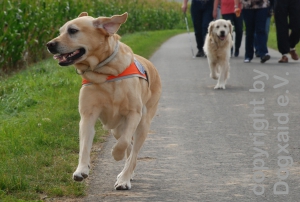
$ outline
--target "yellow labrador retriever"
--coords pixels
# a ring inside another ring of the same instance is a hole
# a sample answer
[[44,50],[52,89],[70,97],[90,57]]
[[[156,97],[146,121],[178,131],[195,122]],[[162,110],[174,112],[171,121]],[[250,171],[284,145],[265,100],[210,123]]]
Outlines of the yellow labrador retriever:
[[230,67],[229,63],[231,52],[231,48],[233,44],[232,37],[232,25],[230,21],[226,20],[220,19],[215,21],[210,22],[203,49],[207,57],[210,69],[210,77],[216,80],[218,79],[218,82],[214,89],[225,89],[226,80],[229,76],[229,69]]
[[147,136],[152,119],[156,112],[161,93],[161,83],[159,75],[156,69],[151,62],[140,56],[134,54],[130,47],[119,41],[119,37],[116,33],[122,24],[126,21],[128,14],[116,15],[109,17],[92,18],[84,11],[79,17],[64,24],[60,29],[60,35],[47,43],[48,51],[52,53],[61,66],[74,65],[78,74],[83,78],[83,83],[79,97],[79,111],[81,116],[79,133],[80,141],[79,163],[77,168],[73,175],[73,180],[80,181],[88,177],[90,166],[90,153],[95,132],[94,125],[99,118],[105,128],[110,129],[117,141],[112,150],[112,155],[116,161],[122,160],[125,155],[127,159],[124,168],[117,178],[115,185],[115,189],[119,190],[130,189],[131,185],[130,180],[133,174],[136,164],[138,154]]

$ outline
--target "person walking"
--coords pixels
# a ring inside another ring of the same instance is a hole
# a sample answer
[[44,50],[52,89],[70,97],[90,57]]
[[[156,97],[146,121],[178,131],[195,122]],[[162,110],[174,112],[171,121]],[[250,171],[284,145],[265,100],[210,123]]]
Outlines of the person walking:
[[[276,28],[277,40],[277,44],[279,51],[282,55],[282,58],[277,62],[282,63],[288,63],[288,59],[287,54],[289,53],[294,61],[300,59],[296,52],[295,47],[298,43],[300,39],[300,0],[276,0],[275,3],[274,12]],[[289,33],[290,30],[290,35]]]
[[[214,0],[192,0],[191,7],[191,15],[194,28],[198,52],[197,51],[196,57],[204,57],[205,55],[203,49],[204,43],[208,28],[209,24],[213,19],[212,13],[213,11],[213,6]],[[183,0],[182,9],[183,13],[186,13],[188,0]]]
[[[214,0],[214,3],[213,16],[215,20],[217,17],[217,11],[218,5],[221,5],[221,12],[223,19],[228,20],[230,20],[233,25],[234,25],[235,33],[235,41],[234,39],[235,45],[234,52],[234,56],[237,57],[239,56],[239,47],[240,49],[243,33],[243,24],[242,11],[239,16],[236,15],[234,6],[235,4],[234,0]],[[239,8],[242,10],[241,4],[238,4]]]
[[[243,16],[246,28],[245,53],[245,57],[244,62],[249,63],[253,59],[254,53],[254,35],[256,34],[256,38],[258,46],[257,47],[257,51],[260,53],[261,63],[265,63],[266,61],[270,59],[270,55],[268,54],[267,41],[267,37],[265,29],[267,17],[268,17],[268,13],[269,1],[267,0],[241,0],[243,8]],[[235,0],[235,11],[236,13],[240,12],[240,8],[238,6],[240,0]]]
[[[267,41],[268,43],[268,37],[270,28],[271,18],[274,12],[274,0],[269,0],[270,4],[269,8],[267,9],[269,9],[268,16],[266,21],[265,32],[266,30]],[[260,55],[258,51],[257,52],[258,42],[256,39],[257,35],[256,37],[256,33],[254,37],[254,41],[255,53],[256,57],[260,57]]]

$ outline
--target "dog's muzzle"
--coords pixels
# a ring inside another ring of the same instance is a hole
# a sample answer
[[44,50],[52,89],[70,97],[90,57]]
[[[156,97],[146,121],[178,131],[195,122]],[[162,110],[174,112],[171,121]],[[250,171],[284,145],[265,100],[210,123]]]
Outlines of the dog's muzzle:
[[226,38],[225,31],[220,31],[220,35],[218,36],[220,40],[224,40]]
[[62,66],[66,66],[74,64],[76,60],[77,60],[86,53],[85,49],[83,48],[78,49],[72,52],[66,53],[60,53],[58,50],[58,44],[59,43],[50,41],[46,45],[49,52],[56,55],[53,56],[53,58],[59,61],[59,65]]

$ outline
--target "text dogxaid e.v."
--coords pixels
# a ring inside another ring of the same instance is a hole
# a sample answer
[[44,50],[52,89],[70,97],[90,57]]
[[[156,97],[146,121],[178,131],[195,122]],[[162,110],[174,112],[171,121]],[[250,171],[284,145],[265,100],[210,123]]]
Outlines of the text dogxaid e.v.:
[[[265,98],[261,98],[259,99],[254,99],[248,103],[253,106],[252,112],[249,116],[253,119],[253,128],[256,132],[250,133],[250,136],[253,141],[253,148],[256,153],[253,156],[253,171],[254,169],[253,178],[254,182],[253,191],[255,195],[262,195],[265,191],[265,187],[263,183],[265,176],[265,172],[270,169],[266,165],[266,158],[269,158],[269,153],[265,149],[265,142],[264,138],[270,126],[269,121],[265,117]],[[279,107],[273,115],[277,119],[276,125],[278,126],[273,128],[277,131],[277,142],[278,140],[277,148],[277,164],[279,168],[276,173],[278,180],[273,186],[273,193],[277,195],[289,194],[289,187],[286,181],[289,175],[288,167],[292,166],[293,162],[293,158],[287,154],[289,154],[287,149],[289,145],[288,143],[289,139],[289,129],[288,125],[289,119],[289,114],[283,111],[283,107],[287,107],[289,103],[288,90],[285,90],[285,94],[279,95],[276,100]],[[265,82],[269,79],[269,75],[258,70],[254,69],[253,71],[258,74],[253,77],[254,81],[253,84],[253,88],[249,89],[249,92],[256,93],[261,93],[265,92]],[[287,87],[289,81],[285,78],[274,75],[273,77],[276,81],[277,84],[272,87],[279,90]],[[290,75],[287,71],[286,76]]]

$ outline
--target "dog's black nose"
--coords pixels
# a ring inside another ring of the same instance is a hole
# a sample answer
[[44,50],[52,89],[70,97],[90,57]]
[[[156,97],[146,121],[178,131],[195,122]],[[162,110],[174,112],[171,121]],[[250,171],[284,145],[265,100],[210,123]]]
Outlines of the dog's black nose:
[[221,36],[225,36],[225,31],[222,31],[220,32]]
[[49,48],[51,48],[56,46],[56,43],[54,42],[49,42],[45,45]]
[[46,44],[46,45],[49,51],[50,52],[54,54],[57,52],[56,49],[57,43],[55,42],[51,42],[51,41]]

